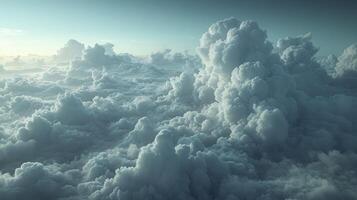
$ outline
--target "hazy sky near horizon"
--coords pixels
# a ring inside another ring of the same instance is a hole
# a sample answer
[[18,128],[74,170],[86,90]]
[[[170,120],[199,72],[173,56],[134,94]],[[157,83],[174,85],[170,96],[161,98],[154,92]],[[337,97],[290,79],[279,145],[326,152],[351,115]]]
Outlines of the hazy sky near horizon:
[[198,43],[200,37],[210,24],[218,20],[233,16],[243,20],[250,19],[258,21],[261,27],[268,31],[269,40],[274,41],[281,37],[300,35],[308,32],[312,33],[314,43],[322,49],[320,54],[325,55],[333,53],[340,54],[343,49],[353,43],[357,43],[357,28],[356,24],[357,14],[357,1],[351,0],[312,0],[308,1],[278,0],[255,0],[251,1],[235,0],[224,0],[220,1],[206,0],[182,0],[178,1],[162,0],[104,0],[100,1],[90,0],[0,0],[0,56],[10,56],[31,54],[46,55],[53,55],[68,39],[75,39],[86,44],[102,43],[109,42],[114,44],[118,52],[126,52],[138,55],[147,54],[153,51],[169,48],[178,51],[188,50],[193,52]]

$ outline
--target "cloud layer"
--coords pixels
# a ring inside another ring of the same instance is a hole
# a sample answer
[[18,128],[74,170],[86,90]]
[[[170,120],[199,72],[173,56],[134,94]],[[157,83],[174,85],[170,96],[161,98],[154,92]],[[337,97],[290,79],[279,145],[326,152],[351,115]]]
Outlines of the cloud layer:
[[71,40],[58,53],[56,57],[61,64],[71,62],[65,67],[51,67],[34,75],[28,74],[0,79],[0,197],[5,200],[21,199],[72,200],[107,200],[176,199],[180,200],[287,199],[357,199],[357,134],[357,67],[357,46],[352,44],[339,57],[315,58],[318,49],[311,43],[311,34],[281,39],[275,45],[268,41],[266,31],[261,29],[257,23],[229,18],[212,24],[202,36],[195,56],[187,53],[175,53],[169,50],[154,53],[143,59],[131,55],[114,53],[112,44],[98,45],[86,48],[79,41]]

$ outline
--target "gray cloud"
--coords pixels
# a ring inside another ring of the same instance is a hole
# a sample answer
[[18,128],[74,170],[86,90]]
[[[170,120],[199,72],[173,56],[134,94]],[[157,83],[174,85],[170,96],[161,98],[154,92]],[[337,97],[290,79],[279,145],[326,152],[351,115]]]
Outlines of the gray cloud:
[[112,44],[98,45],[84,49],[84,45],[75,41],[70,42],[58,53],[73,61],[65,67],[51,67],[34,76],[28,75],[4,78],[0,82],[0,195],[3,200],[22,199],[96,200],[131,199],[275,199],[357,199],[357,156],[356,137],[357,123],[357,94],[354,85],[356,78],[356,45],[349,46],[339,58],[332,56],[319,60],[314,56],[318,50],[311,41],[311,35],[289,37],[279,40],[275,46],[267,40],[267,33],[255,22],[229,18],[213,24],[201,38],[197,51],[199,56],[183,53],[174,53],[168,50],[154,53],[145,59],[126,54],[115,54]]

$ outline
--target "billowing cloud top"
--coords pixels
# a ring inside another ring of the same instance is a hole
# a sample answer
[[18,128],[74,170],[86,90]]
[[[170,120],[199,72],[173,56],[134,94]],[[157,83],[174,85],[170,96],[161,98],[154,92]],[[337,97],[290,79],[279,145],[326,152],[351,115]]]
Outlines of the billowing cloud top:
[[357,199],[357,87],[357,45],[349,46],[339,58],[333,56],[316,60],[315,55],[318,50],[312,43],[310,34],[282,39],[275,45],[268,41],[266,31],[261,29],[257,23],[229,18],[213,24],[201,38],[197,51],[199,57],[185,53],[175,53],[168,50],[151,54],[146,60],[126,54],[115,54],[112,44],[98,45],[86,48],[79,42],[71,40],[58,53],[57,58],[62,62],[71,61],[68,67],[51,67],[36,76],[25,75],[0,80],[0,198],[6,200],[24,199],[69,200],[136,200],[147,199],[210,200],[257,199],[261,200],[294,199],[318,200],[323,199]]
[[59,62],[67,62],[78,59],[81,59],[85,47],[84,44],[72,39],[67,42],[63,48],[59,49],[56,56],[55,55],[55,60],[57,60]]

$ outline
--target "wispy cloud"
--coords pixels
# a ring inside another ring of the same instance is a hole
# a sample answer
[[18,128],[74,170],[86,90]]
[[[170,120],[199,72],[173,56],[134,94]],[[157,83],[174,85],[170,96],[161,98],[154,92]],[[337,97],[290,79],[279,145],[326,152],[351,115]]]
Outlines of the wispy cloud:
[[17,36],[24,35],[25,33],[25,31],[21,29],[17,29],[9,28],[0,27],[0,35],[3,36]]

